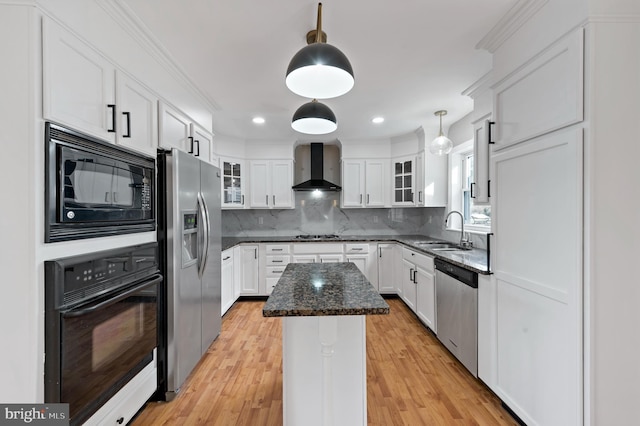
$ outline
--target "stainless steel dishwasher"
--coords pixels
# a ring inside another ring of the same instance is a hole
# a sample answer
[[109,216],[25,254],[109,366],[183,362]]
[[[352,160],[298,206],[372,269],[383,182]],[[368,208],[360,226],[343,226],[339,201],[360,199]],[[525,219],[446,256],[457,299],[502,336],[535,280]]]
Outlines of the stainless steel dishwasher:
[[434,262],[436,271],[436,307],[437,337],[443,344],[473,375],[477,378],[477,297],[478,277],[476,273],[436,258]]

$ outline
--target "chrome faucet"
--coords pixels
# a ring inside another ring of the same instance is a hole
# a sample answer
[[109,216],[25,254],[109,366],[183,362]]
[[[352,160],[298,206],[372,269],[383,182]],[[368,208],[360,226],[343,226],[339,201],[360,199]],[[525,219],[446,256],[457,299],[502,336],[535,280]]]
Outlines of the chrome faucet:
[[447,226],[448,220],[451,215],[455,213],[459,214],[460,215],[461,221],[461,238],[459,244],[460,248],[466,249],[470,249],[474,246],[473,245],[469,238],[465,238],[464,225],[465,219],[462,213],[458,211],[453,210],[448,213],[448,214],[445,219],[444,225]]

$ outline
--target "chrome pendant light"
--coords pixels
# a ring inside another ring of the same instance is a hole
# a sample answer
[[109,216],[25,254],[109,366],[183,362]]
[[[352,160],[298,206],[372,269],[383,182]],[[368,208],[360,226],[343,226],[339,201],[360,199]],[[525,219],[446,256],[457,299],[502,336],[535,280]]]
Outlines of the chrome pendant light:
[[322,30],[322,20],[321,15],[322,3],[318,3],[317,29],[310,31],[307,35],[307,45],[297,52],[290,62],[286,74],[286,85],[293,92],[303,97],[317,99],[326,99],[336,97],[347,93],[354,86],[354,74],[350,63],[346,56],[337,48],[326,43],[326,34]]
[[336,116],[328,106],[313,99],[312,101],[304,104],[294,113],[291,125],[293,129],[299,132],[307,134],[314,134],[314,135],[331,133],[337,129],[337,123]]
[[439,134],[431,143],[429,147],[430,152],[434,154],[439,156],[446,155],[450,153],[453,147],[452,141],[445,136],[442,130],[442,116],[447,114],[447,110],[439,110],[434,113],[434,115],[439,116],[440,120]]

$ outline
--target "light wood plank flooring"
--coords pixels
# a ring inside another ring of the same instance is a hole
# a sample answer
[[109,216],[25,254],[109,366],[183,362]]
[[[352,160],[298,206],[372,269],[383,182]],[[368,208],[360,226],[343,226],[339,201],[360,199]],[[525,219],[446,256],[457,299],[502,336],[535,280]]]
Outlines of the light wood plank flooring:
[[[368,425],[514,425],[518,424],[500,407],[500,401],[480,382],[469,374],[419,321],[400,299],[387,299],[391,309],[390,315],[367,316],[367,359]],[[133,422],[133,426],[158,425],[282,425],[282,375],[281,320],[277,318],[262,318],[262,301],[240,301],[235,304],[223,318],[221,335],[211,346],[173,402],[149,402]]]

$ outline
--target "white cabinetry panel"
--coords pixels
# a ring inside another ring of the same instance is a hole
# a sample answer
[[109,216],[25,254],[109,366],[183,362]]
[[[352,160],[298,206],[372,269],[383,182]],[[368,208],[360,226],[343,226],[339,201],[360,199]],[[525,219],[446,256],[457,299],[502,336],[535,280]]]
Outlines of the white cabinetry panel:
[[364,181],[365,177],[364,168],[364,162],[359,160],[344,160],[342,163],[342,207],[362,207],[364,202]]
[[537,56],[493,87],[496,125],[495,132],[496,150],[581,121],[583,117],[583,40],[584,36],[583,29],[578,29]]
[[158,100],[157,96],[140,84],[119,70],[116,74],[116,101],[118,117],[117,122],[117,143],[137,150],[153,156],[157,156],[158,132],[158,112],[157,108]]
[[497,340],[497,381],[494,391],[528,424],[550,424],[567,425],[576,424],[581,417],[582,371],[582,130],[574,128],[555,132],[503,150],[492,158],[492,169],[495,194],[494,250],[495,260]]
[[249,181],[250,193],[250,208],[293,208],[293,193],[292,189],[293,181],[293,166],[291,160],[270,160],[266,161],[258,160],[252,160],[249,165],[250,171]]

